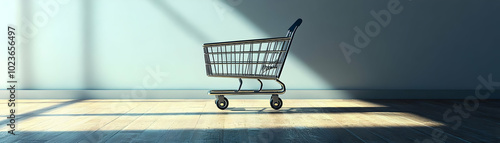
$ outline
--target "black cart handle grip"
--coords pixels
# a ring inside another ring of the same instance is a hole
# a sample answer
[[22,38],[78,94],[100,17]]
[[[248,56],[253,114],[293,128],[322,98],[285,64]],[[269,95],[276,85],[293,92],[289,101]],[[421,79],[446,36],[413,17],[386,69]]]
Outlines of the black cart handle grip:
[[296,28],[297,27],[301,25],[302,21],[302,19],[300,18],[298,19],[297,19],[293,25],[287,30],[292,31],[294,31]]

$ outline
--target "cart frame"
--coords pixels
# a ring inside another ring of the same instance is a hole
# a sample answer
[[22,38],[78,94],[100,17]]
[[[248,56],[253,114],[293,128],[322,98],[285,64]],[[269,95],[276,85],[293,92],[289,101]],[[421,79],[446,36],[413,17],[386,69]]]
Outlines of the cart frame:
[[[284,104],[278,96],[278,94],[284,94],[286,90],[285,84],[279,80],[297,28],[301,25],[302,19],[298,18],[295,22],[288,30],[285,37],[279,37],[260,39],[245,40],[209,43],[203,45],[207,77],[218,77],[239,78],[239,82],[240,84],[238,90],[210,90],[208,94],[211,95],[216,95],[216,103],[218,108],[223,110],[227,108],[229,103],[227,99],[223,95],[239,95],[262,94],[272,94],[271,101],[271,107],[277,110]],[[260,84],[259,90],[241,90],[242,85],[243,83],[242,78],[251,79],[257,79]],[[279,89],[263,89],[263,84],[261,80],[274,80],[282,87]]]

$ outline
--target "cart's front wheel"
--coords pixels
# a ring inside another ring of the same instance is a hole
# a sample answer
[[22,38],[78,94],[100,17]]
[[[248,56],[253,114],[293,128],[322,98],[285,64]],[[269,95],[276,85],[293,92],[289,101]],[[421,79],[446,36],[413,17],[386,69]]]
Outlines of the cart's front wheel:
[[273,100],[273,98],[271,98],[270,104],[273,109],[277,110],[281,108],[283,104],[282,100],[280,99],[282,98],[276,98],[279,100]]
[[218,108],[222,110],[226,109],[228,107],[229,103],[228,99],[224,97],[223,101],[219,101],[218,98],[215,102]]

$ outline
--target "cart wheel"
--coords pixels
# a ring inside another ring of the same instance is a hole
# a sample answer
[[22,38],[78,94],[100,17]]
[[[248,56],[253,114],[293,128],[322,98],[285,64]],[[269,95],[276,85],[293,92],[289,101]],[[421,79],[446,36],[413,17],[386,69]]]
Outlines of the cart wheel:
[[229,104],[228,99],[224,97],[224,100],[223,101],[219,101],[218,99],[215,101],[218,108],[222,110],[226,109],[227,108]]
[[276,110],[280,109],[282,107],[283,103],[281,99],[282,98],[278,98],[278,101],[274,101],[271,97],[270,103],[271,107]]

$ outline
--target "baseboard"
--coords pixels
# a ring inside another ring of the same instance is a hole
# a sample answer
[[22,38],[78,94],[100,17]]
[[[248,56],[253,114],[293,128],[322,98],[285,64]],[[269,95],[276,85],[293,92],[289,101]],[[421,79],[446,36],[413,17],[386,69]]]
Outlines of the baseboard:
[[[16,99],[213,99],[214,97],[210,95],[207,95],[208,90],[16,90]],[[475,96],[475,90],[289,90],[284,94],[279,96],[284,99],[463,99],[468,96]],[[232,95],[227,98],[240,99],[269,99],[270,96],[258,95]],[[1,95],[0,99],[9,99],[9,90],[0,90]],[[500,91],[495,91],[487,99],[500,99]],[[482,94],[488,93],[485,90]]]

